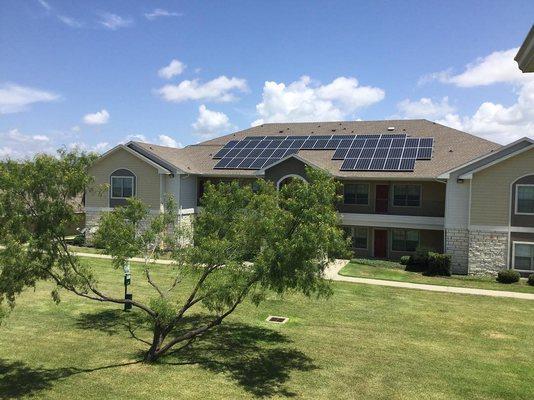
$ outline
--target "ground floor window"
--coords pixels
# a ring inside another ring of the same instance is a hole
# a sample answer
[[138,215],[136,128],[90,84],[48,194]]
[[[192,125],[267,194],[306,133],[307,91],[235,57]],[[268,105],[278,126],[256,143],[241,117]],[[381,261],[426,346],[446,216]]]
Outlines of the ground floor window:
[[415,230],[408,230],[394,229],[392,233],[392,251],[401,251],[412,252],[416,250],[419,245],[420,241],[420,236],[419,231]]
[[514,242],[514,269],[523,270],[534,270],[534,243],[522,243]]
[[352,247],[355,249],[368,249],[368,229],[365,227],[350,227],[346,226],[342,228],[345,232],[346,237],[351,238]]

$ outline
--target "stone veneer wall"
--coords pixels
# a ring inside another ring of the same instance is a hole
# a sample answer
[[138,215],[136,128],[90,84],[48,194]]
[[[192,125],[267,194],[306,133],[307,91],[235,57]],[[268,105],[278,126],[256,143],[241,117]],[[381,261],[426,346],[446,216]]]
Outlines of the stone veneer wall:
[[508,235],[506,232],[485,231],[476,231],[474,230],[469,232],[469,273],[473,275],[488,275],[486,274],[496,275],[499,270],[507,269]]
[[467,229],[445,229],[445,253],[451,255],[451,269],[453,274],[468,274],[469,248],[469,233]]
[[[104,211],[86,211],[86,215],[85,226],[87,230],[86,233],[86,244],[91,245],[92,243],[93,236],[96,231],[101,216]],[[184,232],[184,234],[192,229],[192,222],[195,214],[186,214],[181,216],[177,222]],[[192,238],[188,241],[192,243]],[[145,221],[146,223],[149,221]]]

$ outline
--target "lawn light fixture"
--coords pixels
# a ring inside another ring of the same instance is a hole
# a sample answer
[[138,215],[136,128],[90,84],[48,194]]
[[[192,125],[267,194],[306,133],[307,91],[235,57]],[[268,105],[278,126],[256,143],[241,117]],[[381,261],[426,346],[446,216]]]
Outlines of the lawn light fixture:
[[[123,268],[124,272],[124,284],[125,296],[125,300],[132,300],[133,297],[131,293],[128,293],[128,287],[131,283],[131,276],[129,260],[128,262],[127,260]],[[124,304],[124,311],[128,311],[133,308],[131,302],[128,302]]]

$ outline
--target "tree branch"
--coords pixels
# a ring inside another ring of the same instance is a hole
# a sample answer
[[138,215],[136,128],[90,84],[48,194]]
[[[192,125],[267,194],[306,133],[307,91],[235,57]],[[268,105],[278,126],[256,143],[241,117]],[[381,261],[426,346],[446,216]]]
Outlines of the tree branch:
[[147,278],[148,283],[158,292],[161,298],[164,298],[165,296],[164,294],[156,284],[152,281],[149,269],[147,267],[145,270],[145,274]]

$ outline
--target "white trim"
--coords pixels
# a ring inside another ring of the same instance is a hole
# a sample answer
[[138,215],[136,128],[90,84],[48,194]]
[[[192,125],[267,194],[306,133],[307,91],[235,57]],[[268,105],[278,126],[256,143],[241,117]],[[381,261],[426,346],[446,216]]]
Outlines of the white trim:
[[[348,181],[350,182],[342,182],[343,186],[343,205],[354,206],[369,206],[370,204],[370,193],[371,187],[370,189],[371,184],[370,183],[358,182]],[[366,185],[368,189],[367,190],[367,201],[364,205],[364,203],[345,203],[345,186],[348,185]]]
[[[137,191],[137,177],[133,172],[128,169],[124,168],[119,168],[111,173],[110,176],[110,199],[126,199],[136,197]],[[132,196],[126,197],[120,196],[122,197],[117,197],[113,196],[113,179],[116,178],[120,178],[131,179],[132,181]],[[115,171],[122,169],[123,169],[128,171],[132,173],[134,176],[132,176],[112,175]]]
[[[519,150],[497,159],[491,162],[477,168],[465,174],[459,176],[458,179],[472,179],[473,175],[474,174],[490,167],[508,159],[516,156],[532,149],[534,149],[534,143],[533,145],[527,146]],[[495,154],[497,153],[492,153]]]
[[534,227],[521,227],[511,226],[510,228],[510,232],[517,233],[534,233]]
[[303,158],[297,154],[291,154],[275,162],[270,164],[255,172],[254,175],[264,175],[266,170],[271,168],[281,163],[282,163],[291,158],[294,158],[306,164],[321,170],[328,172],[324,168],[317,165]]
[[285,179],[290,178],[297,178],[307,183],[306,179],[301,176],[297,174],[289,174],[285,175],[278,180],[276,184],[278,190],[280,189],[280,185]]
[[[478,225],[471,225],[467,228],[471,231],[495,232],[506,233],[504,232],[523,233],[534,233],[534,227],[529,227],[507,226],[500,226]],[[446,229],[466,229],[459,227],[446,227]]]
[[[391,207],[410,208],[420,208],[422,207],[423,199],[423,189],[422,184],[418,184],[408,183],[404,184],[400,183],[395,183],[390,186],[393,186],[391,198]],[[405,205],[406,206],[400,205],[396,205],[394,204],[395,198],[395,186],[418,186],[419,188],[419,205],[417,206]]]
[[526,141],[534,145],[534,140],[527,137],[523,137],[507,145],[500,147],[494,151],[488,153],[478,157],[463,164],[446,171],[437,177],[443,179],[450,179],[450,174],[454,172],[464,168],[472,164],[482,160],[493,155],[497,154],[502,151],[507,149],[521,142]]
[[346,213],[340,213],[342,225],[349,226],[365,226],[383,228],[400,228],[409,229],[432,230],[444,230],[444,217],[431,217],[404,215],[380,214]]
[[[116,208],[112,207],[85,207],[84,210],[86,212],[110,212],[114,210]],[[149,212],[151,214],[160,214],[160,210],[158,209],[150,209]]]
[[171,171],[165,168],[154,162],[148,158],[139,153],[134,150],[123,144],[120,144],[109,150],[100,156],[93,165],[95,165],[103,159],[108,157],[108,156],[121,149],[126,151],[133,155],[157,169],[159,174],[171,174]]
[[[530,215],[530,216],[534,215],[534,212],[530,213],[526,212],[518,212],[518,188],[521,187],[534,187],[534,184],[516,184],[515,189],[515,198],[514,211],[514,215]],[[533,174],[530,175],[534,175],[534,172]],[[518,180],[514,181],[517,182],[517,181]]]
[[534,269],[525,270],[523,269],[516,269],[515,266],[515,245],[518,244],[525,244],[534,246],[534,242],[533,242],[513,241],[512,246],[512,260],[511,267],[516,270],[519,271],[529,272],[534,273]]

